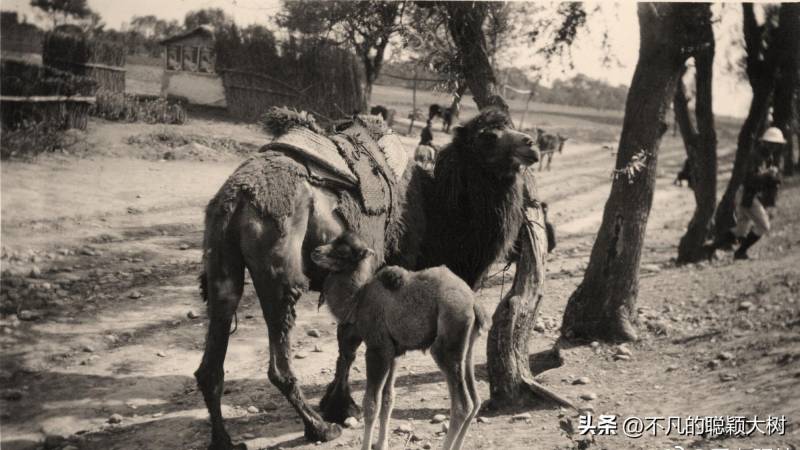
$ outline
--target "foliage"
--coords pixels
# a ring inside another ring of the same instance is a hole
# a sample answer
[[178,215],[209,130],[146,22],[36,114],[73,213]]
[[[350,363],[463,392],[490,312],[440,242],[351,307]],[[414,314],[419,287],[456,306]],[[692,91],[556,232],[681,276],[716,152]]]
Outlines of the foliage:
[[233,25],[233,19],[226,14],[221,8],[206,8],[188,12],[184,19],[184,25],[185,29],[190,30],[202,25],[209,25],[217,29],[224,28]]
[[72,18],[81,19],[90,17],[92,11],[87,4],[87,0],[31,0],[30,6],[39,9],[49,16],[54,27],[59,24],[59,19],[61,19],[60,23],[66,23],[68,18]]
[[401,30],[406,2],[388,1],[322,2],[285,1],[283,5],[284,10],[279,16],[278,21],[280,25],[290,30],[313,36],[330,38],[346,43],[353,49],[363,64],[367,87],[366,92],[368,98],[372,85],[379,75],[382,68],[386,49],[392,37]]
[[46,33],[42,52],[43,64],[72,71],[75,64],[93,63],[119,67],[125,66],[126,53],[124,47],[117,43],[94,37],[89,36],[83,33],[79,34],[57,32]]
[[[554,6],[523,2],[488,2],[474,4],[474,8],[484,8],[483,33],[486,39],[486,52],[496,72],[503,66],[511,66],[520,58],[530,59],[533,55],[541,57],[532,67],[536,72],[546,66],[553,57],[567,53],[581,30],[586,26],[587,13],[583,3],[560,3]],[[437,87],[452,92],[463,82],[464,67],[447,28],[447,5],[430,2],[414,2],[417,6],[409,12],[411,18],[403,31],[404,45],[413,55],[413,60],[420,65],[436,72],[446,80]],[[540,77],[534,74],[534,80]]]
[[263,26],[257,25],[251,25],[245,28],[240,28],[235,25],[230,25],[217,30],[216,37],[215,51],[217,59],[216,66],[220,68],[227,68],[271,73],[280,71],[275,62],[279,60],[277,42],[272,32]]
[[175,124],[185,124],[186,116],[184,109],[177,103],[171,103],[162,97],[153,98],[139,97],[134,94],[102,92],[97,95],[96,103],[90,111],[91,115],[113,121],[156,123]]
[[5,160],[13,158],[31,158],[41,153],[54,151],[64,146],[64,133],[56,127],[50,124],[43,122],[26,122],[14,127],[3,127],[0,137],[0,159]]
[[645,170],[646,170],[646,166],[648,155],[645,149],[642,149],[632,156],[630,161],[622,168],[612,170],[612,177],[615,181],[621,177],[625,177],[630,185],[635,181],[636,175]]
[[545,19],[531,30],[528,35],[533,43],[542,36],[542,29],[552,28],[552,34],[543,47],[539,49],[539,52],[544,55],[548,60],[555,56],[569,51],[570,46],[574,43],[580,29],[584,27],[586,23],[587,14],[583,3],[575,2],[559,3],[556,13],[556,18]]
[[17,12],[11,11],[2,11],[0,14],[0,45],[4,54],[7,51],[25,53],[37,53],[41,52],[41,48],[43,36],[43,31],[32,23],[20,22]]
[[629,89],[622,85],[614,87],[600,80],[593,79],[581,73],[567,80],[555,80],[550,88],[541,87],[537,88],[537,100],[542,102],[575,106],[583,106],[604,109],[623,110]]
[[2,78],[0,85],[0,93],[5,96],[45,96],[52,95],[71,96],[75,95],[90,96],[94,95],[98,84],[91,78],[77,75],[45,66],[10,60],[3,60],[0,71]]
[[116,43],[122,45],[128,55],[140,54],[152,57],[162,57],[162,46],[159,41],[177,34],[183,29],[177,20],[168,21],[151,16],[134,16],[131,21],[129,29],[124,31],[110,30],[105,30],[94,33],[97,38]]

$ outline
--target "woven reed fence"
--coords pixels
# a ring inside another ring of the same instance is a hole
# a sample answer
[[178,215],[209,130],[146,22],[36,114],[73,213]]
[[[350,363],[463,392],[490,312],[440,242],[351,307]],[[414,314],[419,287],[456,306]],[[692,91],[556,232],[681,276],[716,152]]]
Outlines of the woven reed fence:
[[94,102],[97,89],[96,81],[88,77],[81,76],[51,68],[18,61],[3,61],[0,70],[2,77],[0,81],[0,98],[3,128],[16,129],[34,124],[45,124],[48,128],[57,129],[77,128],[85,130],[88,120],[89,109]]
[[125,64],[126,52],[123,45],[116,43],[94,39],[81,34],[58,32],[50,32],[45,35],[43,46],[43,63],[48,66],[79,75],[90,77],[97,81],[99,91],[121,93],[125,91]]
[[[276,55],[274,60],[254,67],[247,53],[240,50],[229,53],[226,63],[232,66],[217,68],[222,76],[228,110],[234,116],[242,120],[257,121],[271,106],[288,106],[296,109],[309,111],[323,121],[328,121],[348,115],[362,107],[363,96],[358,63],[350,52],[328,43],[318,41],[290,39],[283,47],[280,57]],[[230,55],[237,55],[236,61],[230,61]],[[228,50],[219,47],[218,52]]]

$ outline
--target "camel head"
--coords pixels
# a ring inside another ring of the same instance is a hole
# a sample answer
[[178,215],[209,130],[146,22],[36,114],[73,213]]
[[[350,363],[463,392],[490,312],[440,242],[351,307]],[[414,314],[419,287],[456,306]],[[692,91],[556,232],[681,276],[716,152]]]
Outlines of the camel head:
[[507,114],[498,108],[489,107],[483,110],[479,115],[458,128],[452,146],[460,151],[469,152],[471,157],[483,167],[503,178],[516,176],[522,168],[532,165],[540,160],[540,152],[535,146],[534,138],[526,134],[512,129],[512,125]]
[[374,259],[375,252],[367,246],[359,236],[352,232],[346,231],[328,244],[317,247],[311,254],[312,261],[319,266],[333,273],[348,272],[352,272],[357,270],[363,265],[365,270],[371,270],[374,266],[374,260],[372,264],[361,264]]

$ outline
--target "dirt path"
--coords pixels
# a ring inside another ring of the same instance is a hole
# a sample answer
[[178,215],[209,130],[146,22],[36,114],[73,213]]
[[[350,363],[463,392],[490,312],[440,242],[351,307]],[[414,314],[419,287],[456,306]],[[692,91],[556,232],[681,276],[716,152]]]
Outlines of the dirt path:
[[[3,304],[5,317],[0,325],[3,449],[78,447],[92,449],[205,448],[209,434],[205,409],[191,375],[200,360],[205,321],[197,290],[203,206],[237,162],[210,162],[97,159],[44,160],[35,164],[2,164]],[[790,422],[785,436],[705,441],[685,436],[598,439],[598,448],[748,447],[797,445],[800,435],[794,421],[800,418],[800,348],[797,335],[800,282],[800,186],[791,181],[783,193],[772,236],[756,248],[756,261],[733,264],[729,255],[714,264],[675,268],[676,244],[694,206],[690,191],[670,184],[684,157],[678,142],[668,138],[661,155],[657,193],[648,228],[639,301],[642,318],[640,342],[628,346],[633,356],[629,361],[615,361],[616,347],[583,345],[563,350],[566,364],[540,373],[540,381],[583,405],[590,402],[596,414],[656,416],[785,414]],[[607,196],[613,159],[597,144],[576,144],[555,157],[552,171],[539,174],[542,197],[549,201],[560,244],[548,263],[547,298],[540,315],[540,331],[532,343],[536,367],[547,365],[568,296],[580,281]],[[234,440],[247,442],[249,448],[312,448],[302,440],[302,424],[277,390],[266,380],[267,346],[265,327],[251,287],[248,283],[226,362],[225,417]],[[428,423],[433,414],[448,412],[447,388],[429,355],[414,352],[401,360],[394,425],[411,424],[415,439],[399,433],[392,437],[393,448],[441,444],[441,426]],[[467,448],[558,448],[572,445],[559,427],[559,420],[573,415],[544,405],[534,410],[493,412],[471,429]],[[301,298],[294,341],[295,367],[309,400],[316,405],[332,375],[336,352],[334,320],[325,310],[316,310],[316,293]],[[492,276],[479,295],[487,308],[493,308],[514,274]],[[358,447],[361,430],[346,430],[342,438],[318,448]],[[357,402],[364,389],[363,348],[352,373]],[[488,398],[483,340],[476,356],[482,396]],[[573,385],[580,376],[590,378],[587,385]],[[579,400],[581,394],[594,394],[595,400]],[[319,330],[320,338],[307,335],[310,329]]]

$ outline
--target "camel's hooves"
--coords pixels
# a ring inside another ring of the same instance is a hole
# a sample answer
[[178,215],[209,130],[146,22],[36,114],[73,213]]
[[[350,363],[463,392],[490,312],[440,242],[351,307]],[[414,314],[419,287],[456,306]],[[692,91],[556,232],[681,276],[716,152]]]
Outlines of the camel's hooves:
[[326,421],[341,424],[349,417],[353,417],[360,420],[363,416],[362,410],[349,395],[342,397],[325,396],[320,404],[320,408],[322,412],[322,416]]
[[341,436],[342,429],[338,424],[332,423],[324,423],[319,426],[315,426],[307,425],[305,431],[305,438],[310,442],[327,442],[336,439]]

